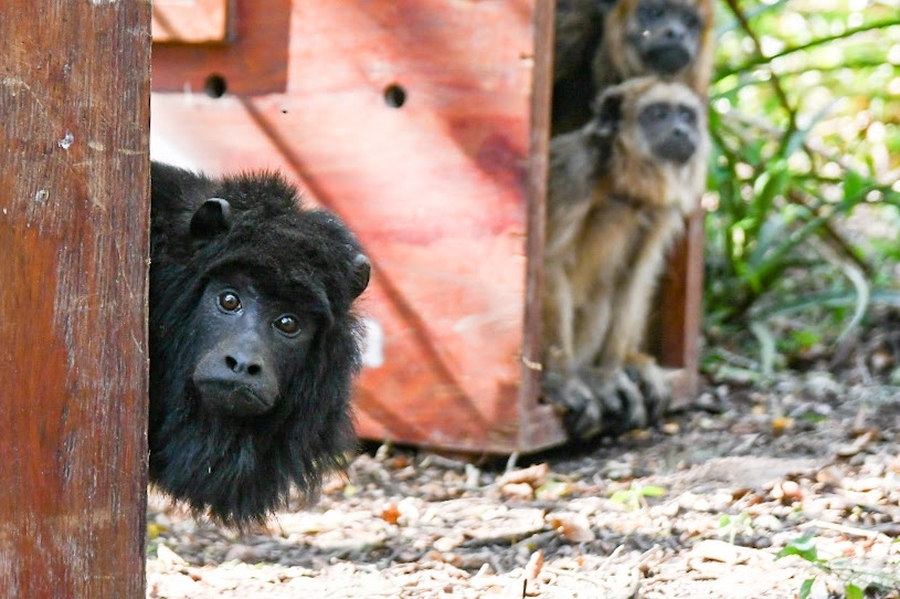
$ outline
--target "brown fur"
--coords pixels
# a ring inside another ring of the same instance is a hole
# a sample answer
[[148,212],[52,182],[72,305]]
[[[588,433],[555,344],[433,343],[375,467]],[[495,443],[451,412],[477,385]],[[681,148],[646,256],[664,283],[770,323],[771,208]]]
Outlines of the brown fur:
[[[636,369],[655,394],[665,394],[665,385],[651,358],[640,352],[650,302],[668,248],[681,232],[685,215],[692,210],[704,188],[708,147],[704,106],[696,94],[683,85],[644,76],[608,89],[599,100],[622,97],[617,122],[607,122],[602,113],[577,131],[555,137],[551,142],[545,268],[547,281],[543,308],[545,367],[558,380],[583,379],[577,387],[603,387],[610,377],[596,373],[616,373],[627,367]],[[637,116],[646,105],[662,101],[687,105],[695,109],[698,119],[698,145],[691,159],[683,165],[657,158],[637,122]],[[564,405],[579,403],[569,398],[551,398]]]
[[[642,0],[617,0],[612,8],[605,14],[603,36],[593,60],[592,67],[595,90],[599,92],[609,86],[633,77],[647,75],[665,76],[643,63],[635,49],[629,42],[629,36],[637,32],[636,12]],[[667,0],[668,3],[682,5],[696,11],[697,16],[702,20],[702,32],[692,60],[686,67],[674,75],[667,78],[684,83],[702,97],[706,96],[712,71],[713,57],[713,34],[714,16],[712,0]]]

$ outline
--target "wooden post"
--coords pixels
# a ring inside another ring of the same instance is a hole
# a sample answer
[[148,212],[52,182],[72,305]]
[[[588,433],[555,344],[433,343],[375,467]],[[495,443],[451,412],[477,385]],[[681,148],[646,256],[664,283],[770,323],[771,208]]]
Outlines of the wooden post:
[[146,421],[147,399],[146,301],[149,201],[149,99],[150,3],[119,0],[92,0],[83,2],[6,0],[0,25],[0,377],[0,597],[36,599],[136,599],[144,597],[144,549],[146,497]]
[[702,312],[704,232],[704,213],[700,208],[686,218],[685,235],[674,245],[661,279],[648,339],[650,348],[663,366],[678,370],[672,377],[673,391],[672,409],[691,405],[700,383],[700,337]]

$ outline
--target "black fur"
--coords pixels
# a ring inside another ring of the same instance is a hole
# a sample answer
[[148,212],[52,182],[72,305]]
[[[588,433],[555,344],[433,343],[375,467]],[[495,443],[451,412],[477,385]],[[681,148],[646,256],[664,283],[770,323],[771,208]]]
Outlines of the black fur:
[[[360,328],[351,304],[368,284],[369,266],[356,239],[334,215],[323,211],[301,209],[297,190],[276,174],[266,172],[213,179],[169,166],[152,163],[150,303],[149,309],[150,373],[149,455],[151,481],[178,500],[184,500],[195,513],[206,513],[220,522],[239,526],[264,521],[271,511],[284,505],[294,484],[311,500],[318,493],[324,472],[344,467],[347,454],[356,444],[348,398],[353,377],[360,368]],[[225,415],[203,407],[191,375],[205,350],[197,345],[206,324],[198,304],[210,279],[242,275],[259,289],[263,303],[271,299],[318,323],[307,353],[292,354],[275,365],[280,394],[270,412],[250,416]]]

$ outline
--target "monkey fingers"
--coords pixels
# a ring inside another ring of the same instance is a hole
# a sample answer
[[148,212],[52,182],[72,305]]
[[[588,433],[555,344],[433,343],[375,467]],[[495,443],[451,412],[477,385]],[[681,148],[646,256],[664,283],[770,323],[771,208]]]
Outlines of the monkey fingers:
[[601,433],[607,435],[617,435],[636,428],[644,428],[648,423],[648,417],[645,398],[639,386],[635,384],[623,369],[598,368],[589,370],[586,374],[603,416],[603,427]]
[[547,371],[542,378],[541,387],[544,396],[562,417],[564,426],[571,438],[587,439],[602,432],[602,423],[603,411],[601,403],[594,393],[590,385],[578,374]]
[[644,407],[646,411],[647,420],[646,425],[652,425],[659,421],[665,413],[671,400],[672,390],[664,369],[658,365],[653,358],[644,354],[638,354],[630,357],[626,365],[625,370],[629,377],[639,388],[644,399]]

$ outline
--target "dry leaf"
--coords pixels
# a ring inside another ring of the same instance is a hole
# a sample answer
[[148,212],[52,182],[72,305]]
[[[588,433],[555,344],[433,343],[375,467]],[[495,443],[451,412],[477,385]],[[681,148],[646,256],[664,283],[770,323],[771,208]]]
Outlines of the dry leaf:
[[395,503],[388,503],[382,510],[380,516],[384,521],[392,525],[397,523],[401,514],[401,513],[398,507]]
[[595,535],[591,529],[587,517],[581,514],[570,512],[549,514],[547,518],[550,524],[562,537],[571,542],[579,543],[591,541],[595,539]]
[[505,473],[499,478],[497,482],[500,487],[509,484],[528,483],[535,487],[548,474],[549,468],[546,463],[542,463],[522,469],[514,470]]
[[187,564],[184,559],[161,542],[157,547],[157,558],[159,562],[169,569],[174,569],[183,567]]
[[538,594],[535,585],[537,579],[540,574],[544,564],[543,550],[538,550],[531,555],[525,567],[525,577],[523,595],[528,596],[534,596]]
[[510,483],[502,486],[501,491],[503,494],[508,496],[523,499],[531,499],[534,494],[534,490],[530,484],[523,482],[521,483]]
[[529,583],[535,581],[540,574],[544,564],[544,558],[543,551],[539,549],[531,555],[525,567],[525,575]]

